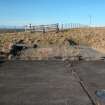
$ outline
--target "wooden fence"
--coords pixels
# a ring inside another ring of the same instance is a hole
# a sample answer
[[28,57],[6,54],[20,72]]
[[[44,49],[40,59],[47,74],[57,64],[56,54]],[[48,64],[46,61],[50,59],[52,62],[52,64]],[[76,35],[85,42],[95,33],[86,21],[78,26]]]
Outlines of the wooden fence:
[[44,32],[42,33],[49,32],[53,32],[51,31],[57,32],[69,29],[82,28],[87,28],[91,26],[75,23],[70,23],[68,24],[57,24],[43,25],[39,25],[33,26],[30,24],[31,25],[26,25],[25,28],[25,32]]
[[29,31],[34,32],[44,32],[42,33],[54,31],[55,32],[59,32],[59,24],[54,24],[46,25],[42,25],[32,26],[31,24],[28,26],[29,25],[25,26],[25,32]]
[[[0,33],[4,33],[8,32],[12,33],[13,32],[25,32],[23,31],[28,32],[44,32],[42,33],[49,32],[57,32],[66,30],[70,29],[81,28],[88,28],[92,26],[86,25],[75,23],[67,23],[65,24],[56,24],[42,25],[33,25],[29,24],[31,25],[21,26],[16,26],[8,27],[0,28]],[[94,27],[96,28],[95,25]]]

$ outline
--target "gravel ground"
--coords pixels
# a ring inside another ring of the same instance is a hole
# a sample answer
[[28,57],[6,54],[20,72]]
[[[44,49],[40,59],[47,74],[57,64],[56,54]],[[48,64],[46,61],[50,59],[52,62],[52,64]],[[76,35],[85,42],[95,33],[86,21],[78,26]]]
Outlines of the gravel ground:
[[86,60],[99,60],[103,57],[105,57],[105,54],[99,52],[89,47],[81,45],[80,47],[79,45],[80,53],[80,57],[81,55],[83,59]]
[[[82,56],[80,57],[84,60],[89,60],[87,61],[92,60],[99,60],[103,58],[101,57],[105,57],[105,54],[103,54],[87,46],[80,45],[79,47],[77,46],[72,46],[68,48],[61,48],[63,49],[59,48],[55,48],[57,49],[51,48],[46,48],[32,49],[33,48],[23,51],[19,58],[23,60],[32,60],[30,59],[34,60],[38,60],[37,59],[41,60],[51,58],[53,58],[57,56],[60,57],[62,57],[62,59],[66,59],[70,58],[69,59],[74,56]],[[45,50],[47,51],[44,51]]]

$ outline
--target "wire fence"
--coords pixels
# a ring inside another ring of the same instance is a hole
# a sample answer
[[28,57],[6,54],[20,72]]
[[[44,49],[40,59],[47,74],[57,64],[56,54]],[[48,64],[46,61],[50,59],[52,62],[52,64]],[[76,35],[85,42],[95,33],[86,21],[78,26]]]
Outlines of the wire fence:
[[60,24],[59,26],[60,30],[72,29],[79,28],[86,28],[91,27],[89,25],[85,25],[77,23],[69,23],[67,24]]

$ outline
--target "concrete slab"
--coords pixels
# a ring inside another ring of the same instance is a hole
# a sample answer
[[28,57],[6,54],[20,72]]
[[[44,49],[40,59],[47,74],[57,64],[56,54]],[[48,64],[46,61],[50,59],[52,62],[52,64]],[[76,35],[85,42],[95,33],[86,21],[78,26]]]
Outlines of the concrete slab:
[[103,90],[104,89],[105,91],[105,80],[104,82],[105,78],[105,62],[103,61],[86,61],[88,62],[81,61],[83,62],[79,62],[76,66],[75,63],[73,69],[76,71],[80,78],[83,82],[87,88],[89,92],[92,97],[96,102],[97,103],[101,103],[98,105],[105,105],[105,99],[103,100],[102,100],[96,96],[95,91],[99,90]]
[[17,61],[11,62],[13,61],[9,62],[8,62],[0,64],[0,105],[92,105],[91,102],[88,97],[83,90],[80,85],[75,78],[71,73],[71,68],[67,67],[64,62],[58,61]]

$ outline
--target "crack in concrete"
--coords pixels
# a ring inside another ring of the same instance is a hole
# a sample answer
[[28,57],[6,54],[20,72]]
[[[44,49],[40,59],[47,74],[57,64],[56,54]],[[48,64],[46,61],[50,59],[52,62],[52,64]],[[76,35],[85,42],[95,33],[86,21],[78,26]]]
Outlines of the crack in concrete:
[[[70,69],[71,67],[71,72],[72,74],[75,78],[82,88],[84,92],[85,92],[92,104],[93,105],[100,105],[98,104],[97,104],[96,100],[92,97],[87,87],[84,83],[84,82],[75,70],[73,69],[74,65],[75,63],[76,65],[76,62],[68,60],[64,63],[67,65],[69,65]],[[77,63],[79,62],[78,60]]]

